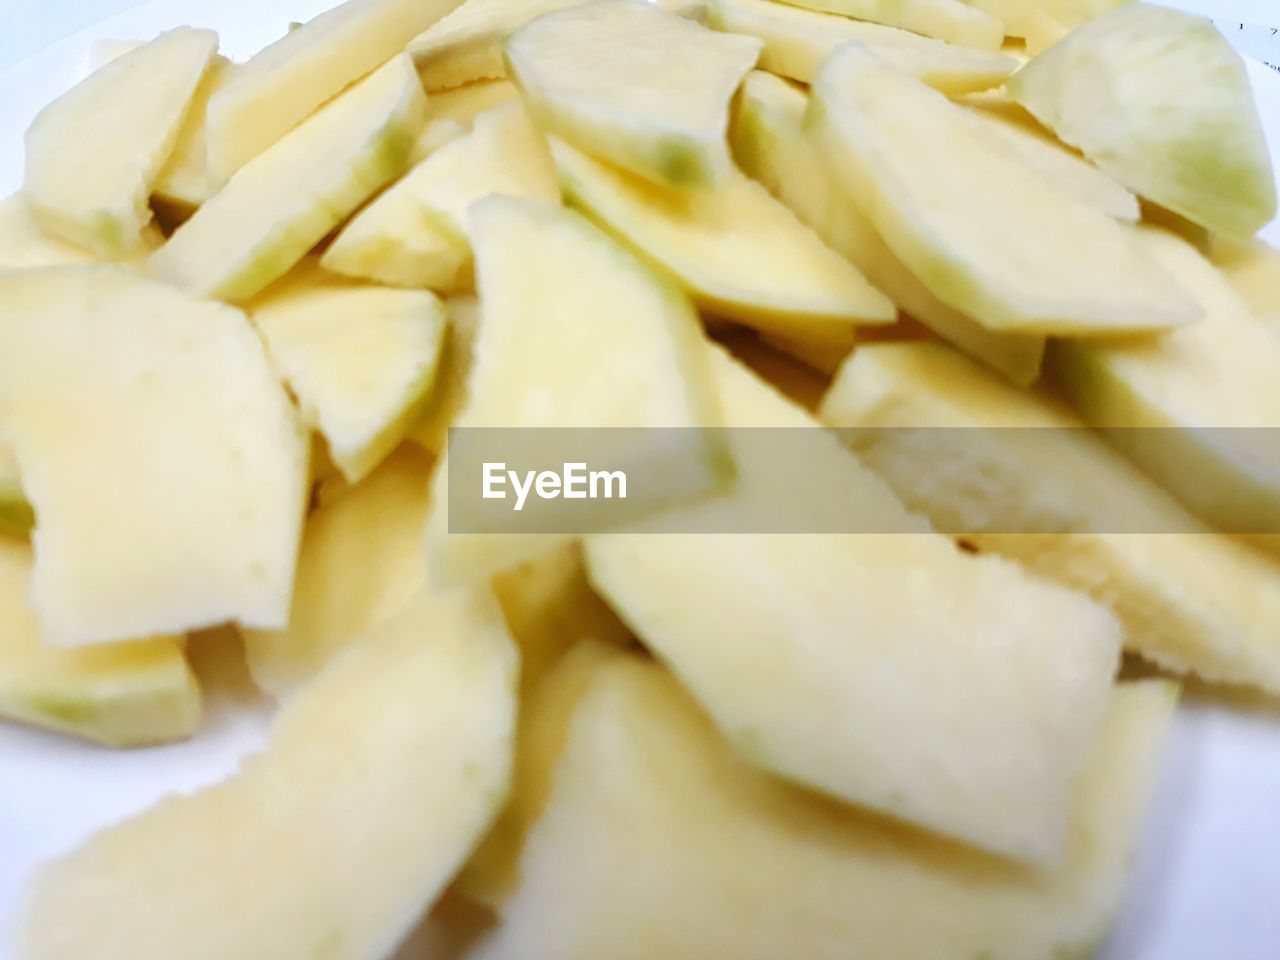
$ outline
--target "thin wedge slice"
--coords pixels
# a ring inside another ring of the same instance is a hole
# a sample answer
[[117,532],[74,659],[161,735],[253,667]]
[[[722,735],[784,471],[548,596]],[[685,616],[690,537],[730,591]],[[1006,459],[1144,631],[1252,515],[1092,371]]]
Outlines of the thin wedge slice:
[[[725,179],[733,168],[725,142],[730,100],[743,77],[755,64],[763,45],[756,39],[713,32],[640,0],[596,0],[538,18],[515,34],[506,45],[507,61],[537,123],[590,155],[605,159],[648,180],[676,188],[705,187]],[[654,65],[678,63],[680,70],[664,70]]]
[[256,626],[282,626],[287,616],[307,487],[307,440],[255,334],[239,310],[195,299],[116,266],[71,266],[0,275],[0,432],[16,450],[24,490],[38,517],[32,599],[49,642],[76,646],[181,632],[233,620]]
[[425,98],[408,56],[399,56],[333,101],[241,170],[227,187],[200,208],[151,259],[150,268],[157,275],[195,294],[236,301],[248,300],[295,265],[320,240],[377,190],[400,175],[408,165],[412,146],[424,120]]
[[[1052,867],[1063,854],[1072,783],[1091,750],[1110,692],[1121,636],[1113,616],[1084,597],[1032,577],[1001,558],[968,556],[909,514],[886,487],[810,417],[736,363],[717,351],[715,371],[731,436],[742,479],[726,500],[690,507],[678,530],[700,530],[699,515],[757,497],[779,511],[784,497],[809,503],[839,489],[873,532],[794,534],[623,533],[587,537],[587,561],[591,581],[642,641],[679,676],[745,760],[788,780],[1011,858]],[[812,448],[801,464],[768,458],[780,442],[755,438],[769,431],[810,430]]]
[[304,422],[324,436],[330,457],[347,481],[356,484],[396,448],[423,411],[435,379],[446,323],[444,303],[428,292],[353,285],[316,271],[306,271],[295,281],[279,285],[250,308],[251,320],[265,340],[270,358],[299,403]]
[[557,204],[561,195],[545,140],[532,123],[521,102],[504,103],[477,118],[470,133],[440,147],[353,219],[321,258],[323,267],[343,274],[404,287],[426,287],[446,293],[469,289],[474,283],[471,248],[465,234],[467,210],[475,202],[494,193]]
[[411,41],[406,49],[413,57],[428,92],[453,89],[477,80],[500,78],[506,75],[502,44],[517,30],[540,15],[573,6],[584,0],[467,0],[462,5]]
[[207,127],[207,109],[211,98],[235,77],[234,68],[228,59],[218,56],[213,58],[193,98],[182,128],[167,162],[158,175],[153,186],[153,194],[163,200],[189,208],[197,207],[211,197],[216,190],[208,171]]
[[458,6],[462,0],[349,0],[288,33],[235,69],[233,80],[220,89],[209,101],[207,127],[209,175],[215,188],[225,184],[238,170],[273,145],[325,103],[356,81],[396,56],[412,38]]
[[1004,27],[998,19],[977,7],[958,0],[833,0],[791,0],[792,5],[810,10],[835,14],[861,21],[867,21],[901,29],[954,44],[980,49],[999,50],[1004,40]]
[[1253,235],[1277,215],[1277,192],[1270,158],[1244,62],[1212,22],[1188,13],[1141,3],[1124,5],[1082,27],[1024,67],[1008,84],[1009,94],[1067,143],[1080,149],[1113,177],[1139,194],[1208,229],[1242,239]]
[[[26,918],[24,956],[37,960],[69,960],[91,955],[102,960],[205,960],[325,957],[329,960],[363,960],[390,955],[443,890],[498,812],[510,786],[517,658],[492,593],[481,591],[425,596],[360,643],[281,712],[267,747],[222,784],[174,798],[99,834],[40,873]],[[361,877],[359,896],[351,896],[351,877]],[[267,864],[290,864],[290,870],[267,868]]]
[[34,512],[23,491],[20,472],[15,454],[9,445],[0,443],[0,531],[19,534],[25,534],[35,524]]
[[896,308],[846,260],[829,248],[761,185],[734,170],[711,189],[687,193],[666,190],[584,154],[560,140],[552,140],[552,151],[566,198],[612,234],[676,278],[701,307],[718,316],[765,330],[801,337],[811,330],[817,340],[829,340],[860,324],[888,324],[896,318]]
[[1025,333],[1093,335],[1164,329],[1197,320],[1200,315],[1193,300],[1148,256],[1121,225],[1052,185],[994,138],[978,118],[917,81],[888,67],[863,46],[849,43],[830,58],[815,82],[809,118],[837,181],[861,209],[893,252],[939,299],[992,329]]
[[1014,868],[820,800],[760,775],[738,759],[674,681],[653,664],[627,658],[598,665],[567,726],[566,743],[549,758],[551,789],[525,846],[519,887],[494,937],[474,952],[478,960],[702,960],[706,958],[826,960],[938,960],[942,958],[1036,958],[1084,956],[1103,938],[1123,898],[1176,700],[1176,688],[1161,681],[1123,686],[1114,694],[1097,747],[1074,790],[1068,856],[1060,870],[1047,874]]
[[219,44],[215,32],[179,27],[108,63],[41,111],[26,134],[26,173],[23,190],[41,223],[53,233],[104,258],[121,259],[141,251],[144,229],[152,219],[148,202],[152,186],[174,148],[193,99]]
[[830,246],[848,259],[907,313],[943,337],[1018,384],[1029,384],[1038,377],[1045,342],[1042,336],[996,332],[985,327],[937,299],[892,252],[857,205],[838,188],[818,148],[806,134],[803,123],[809,97],[786,81],[760,71],[748,75],[737,103],[731,138],[736,161],[750,175],[761,182]]
[[434,455],[441,455],[446,449],[448,431],[466,405],[469,378],[473,363],[474,344],[480,322],[480,305],[475,297],[458,297],[447,301],[449,323],[436,384],[431,394],[426,411],[412,430],[410,439]]
[[808,84],[829,55],[840,45],[851,40],[862,42],[896,68],[947,94],[957,94],[999,87],[1018,67],[1018,60],[999,51],[958,46],[896,28],[808,10],[772,0],[709,0],[707,25],[716,30],[753,36],[765,43],[760,62],[761,69]]
[[1113,609],[1125,627],[1126,646],[1170,669],[1196,673],[1208,680],[1280,691],[1280,639],[1271,625],[1280,621],[1280,561],[1233,539],[1215,534],[1056,401],[1008,386],[941,343],[922,342],[863,345],[845,365],[822,405],[823,420],[836,427],[872,428],[848,434],[858,455],[912,508],[929,517],[939,529],[960,535],[981,550],[1010,556],[1038,574],[1090,594]]

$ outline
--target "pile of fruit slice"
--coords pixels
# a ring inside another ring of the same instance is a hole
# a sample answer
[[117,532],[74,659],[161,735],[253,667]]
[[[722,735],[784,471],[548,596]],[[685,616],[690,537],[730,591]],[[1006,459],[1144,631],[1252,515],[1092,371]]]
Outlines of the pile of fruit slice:
[[[1099,0],[350,0],[239,64],[219,57],[216,34],[188,27],[113,48],[95,72],[40,113],[26,137],[27,182],[0,210],[0,717],[126,748],[200,736],[201,686],[187,647],[226,643],[280,708],[269,745],[223,784],[164,801],[45,866],[23,913],[25,960],[377,960],[424,941],[430,956],[506,960],[1037,960],[1086,952],[1104,936],[1122,898],[1182,676],[1280,694],[1280,299],[1280,255],[1254,236],[1276,213],[1275,181],[1243,65],[1208,22],[1157,6]],[[457,523],[470,492],[449,432],[508,432],[517,461],[574,430],[637,479],[629,501],[584,503],[569,530],[507,520],[483,533]]]

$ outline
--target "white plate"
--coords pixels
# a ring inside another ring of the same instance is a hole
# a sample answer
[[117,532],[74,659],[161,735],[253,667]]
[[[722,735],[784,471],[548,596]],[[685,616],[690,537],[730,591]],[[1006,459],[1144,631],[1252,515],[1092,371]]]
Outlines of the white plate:
[[[1226,705],[1192,699],[1181,709],[1129,903],[1103,956],[1107,960],[1275,960],[1280,954],[1280,705]],[[0,725],[0,958],[9,956],[22,886],[36,864],[73,846],[90,833],[152,803],[158,796],[214,782],[233,770],[239,757],[262,742],[267,712],[213,698],[205,730],[192,743],[124,753],[99,750],[38,732]],[[225,53],[242,58],[282,33],[291,19],[306,19],[333,4],[329,0],[152,0],[62,41],[0,75],[0,196],[20,185],[22,164],[21,135],[36,110],[84,74],[91,45],[98,39],[144,37],[185,22],[219,30]],[[1273,152],[1280,158],[1280,76],[1250,64]],[[1272,224],[1268,236],[1280,241],[1280,224]]]

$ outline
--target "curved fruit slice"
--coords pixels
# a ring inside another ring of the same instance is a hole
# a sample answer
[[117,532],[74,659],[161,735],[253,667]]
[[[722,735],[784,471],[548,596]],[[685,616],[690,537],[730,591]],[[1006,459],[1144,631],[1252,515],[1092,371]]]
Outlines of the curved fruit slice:
[[16,450],[25,491],[38,516],[33,602],[49,642],[72,645],[101,643],[200,628],[233,619],[252,626],[281,626],[287,615],[307,486],[307,442],[285,392],[271,370],[260,342],[239,310],[198,300],[114,266],[53,267],[0,277],[0,430]]
[[310,249],[374,192],[401,174],[409,162],[413,141],[424,120],[425,98],[408,56],[400,56],[330,103],[245,167],[234,179],[181,226],[149,262],[153,273],[198,295],[240,301],[251,298],[294,266]]
[[864,44],[892,66],[941,91],[953,94],[984,90],[1001,85],[1017,68],[1019,61],[998,51],[958,46],[904,30],[795,7],[773,0],[709,0],[707,24],[716,30],[753,36],[765,43],[760,62],[761,69],[808,84],[829,55],[840,45],[853,39]]
[[324,103],[401,52],[413,37],[459,5],[461,0],[350,0],[298,27],[235,68],[233,79],[213,96],[208,104],[207,131],[209,174],[215,188],[225,184],[236,171],[277,142]]
[[[470,216],[483,314],[474,348],[475,363],[467,387],[469,400],[450,437],[450,461],[439,468],[427,536],[432,575],[450,583],[485,578],[535,557],[566,540],[564,515],[590,530],[615,524],[645,511],[717,490],[733,476],[718,437],[698,428],[719,426],[720,419],[706,358],[706,343],[697,313],[683,295],[578,214],[544,204],[495,195],[474,205]],[[483,498],[482,466],[475,456],[458,458],[458,442],[470,438],[472,453],[484,453],[488,436],[511,470],[549,463],[548,450],[556,448],[642,480],[623,499],[537,500],[514,512],[512,500]],[[449,476],[455,469],[468,483],[449,492]]]
[[957,0],[832,0],[791,0],[793,5],[815,11],[841,15],[848,18],[891,26],[958,45],[991,50],[998,50],[1004,42],[1004,29],[1000,21],[977,7]]
[[[580,149],[655,182],[678,188],[707,186],[726,178],[733,168],[725,142],[730,100],[744,75],[754,66],[763,45],[756,39],[710,31],[640,0],[597,0],[543,16],[514,34],[505,49],[511,71],[539,125]],[[679,70],[654,69],[664,63],[680,64]]]
[[1121,686],[1112,697],[1100,738],[1073,792],[1067,856],[1061,869],[1046,873],[998,865],[936,840],[827,803],[757,773],[738,759],[675,682],[655,664],[627,657],[598,664],[568,723],[564,746],[549,759],[551,789],[525,846],[519,887],[492,939],[475,950],[476,960],[673,960],[797,958],[808,960],[937,960],[941,958],[1036,958],[1085,956],[1105,934],[1123,898],[1176,700],[1176,687],[1161,681]]
[[397,447],[422,411],[435,379],[446,321],[444,305],[429,292],[350,285],[315,272],[274,289],[251,308],[251,319],[266,342],[269,356],[300,405],[304,422],[325,437],[330,457],[347,481],[355,484]]
[[1042,576],[1090,594],[1113,609],[1125,627],[1126,646],[1161,665],[1208,679],[1280,691],[1280,641],[1272,625],[1280,621],[1280,561],[1231,538],[1214,534],[1063,406],[1047,397],[1009,387],[941,343],[920,341],[862,346],[843,368],[822,405],[822,420],[839,428],[872,428],[855,434],[854,451],[913,509],[982,550],[1011,557]]
[[168,637],[75,650],[59,649],[42,644],[39,622],[28,605],[33,559],[29,545],[0,535],[0,608],[5,611],[5,627],[0,633],[0,717],[80,737],[112,747],[135,747],[183,739],[194,733],[200,717],[200,689],[184,655],[182,638]]
[[278,698],[286,698],[306,683],[346,645],[400,612],[429,579],[420,542],[426,519],[431,462],[424,453],[407,446],[395,452],[363,482],[327,497],[308,519],[299,554],[297,575],[288,623],[282,630],[242,630],[249,667],[256,684]]
[[1277,195],[1271,162],[1244,63],[1211,21],[1187,13],[1136,2],[1125,5],[1079,29],[1024,67],[1008,84],[1009,94],[1066,142],[1082,150],[1104,170],[1137,193],[1211,230],[1240,238],[1250,237],[1277,215]]
[[552,151],[566,198],[648,260],[673,275],[701,306],[716,315],[762,329],[802,336],[811,330],[817,339],[832,339],[858,323],[887,324],[896,319],[896,307],[869,283],[850,263],[829,248],[759,184],[734,170],[708,191],[673,193],[594,159],[553,138]]
[[494,193],[558,204],[560,195],[546,142],[530,120],[521,102],[505,103],[478,117],[471,132],[439,148],[355,217],[324,254],[320,262],[328,270],[398,286],[425,287],[450,293],[473,285],[472,254],[465,234],[467,209],[476,201]]
[[997,332],[983,326],[934,297],[886,245],[862,211],[837,187],[823,158],[802,126],[809,98],[787,82],[763,72],[749,74],[738,100],[732,135],[734,157],[748,174],[760,181],[835,250],[845,256],[904,311],[946,339],[1020,385],[1030,384],[1038,377],[1045,342],[1042,336]]
[[447,301],[449,321],[437,380],[429,399],[427,408],[419,422],[412,429],[410,439],[437,457],[446,450],[448,430],[466,405],[468,383],[473,362],[474,344],[480,321],[480,304],[474,297],[458,297]]
[[[743,757],[765,770],[830,795],[1012,858],[1048,866],[1061,857],[1072,782],[1092,746],[1110,690],[1122,637],[1112,615],[1083,596],[1032,577],[1000,558],[969,556],[914,518],[876,478],[810,417],[718,351],[715,368],[731,438],[757,450],[734,451],[742,476],[727,504],[761,498],[819,500],[827,488],[840,489],[866,518],[858,532],[803,534],[623,533],[587,537],[588,574],[607,602],[690,690]],[[769,441],[751,441],[752,428],[810,430],[815,450],[798,480],[796,466],[759,460]],[[724,508],[713,501],[690,508],[693,514]],[[678,530],[707,529],[686,516]]]
[[1059,190],[995,141],[980,121],[939,93],[885,65],[864,47],[849,43],[830,58],[815,83],[810,116],[833,173],[894,252],[939,299],[995,330],[1048,334],[1093,335],[1164,329],[1199,319],[1194,301],[1147,255],[1123,226]]
[[1247,302],[1253,311],[1259,318],[1280,328],[1280,250],[1261,240],[1256,240],[1246,244],[1216,243],[1211,255],[1212,261]]
[[207,127],[207,110],[210,99],[234,78],[233,64],[218,55],[212,61],[194,96],[188,113],[169,159],[156,177],[152,193],[165,200],[191,208],[197,207],[208,199],[216,191],[208,172]]
[[[39,874],[26,918],[24,956],[36,960],[70,960],[91,955],[102,960],[207,960],[324,957],[328,960],[363,960],[390,955],[448,883],[504,803],[511,775],[517,659],[494,597],[487,591],[424,596],[355,646],[282,710],[265,751],[248,759],[228,781],[192,794],[174,797],[95,836]],[[352,896],[351,878],[360,877],[359,890]],[[263,867],[289,863],[289,870]]]
[[1222,531],[1250,534],[1280,532],[1280,394],[1274,372],[1280,368],[1280,338],[1252,315],[1247,304],[1218,271],[1188,244],[1170,235],[1150,230],[1140,233],[1149,251],[1198,298],[1207,319],[1155,339],[1115,343],[1063,341],[1052,346],[1047,371],[1088,423],[1106,429],[1106,436],[1176,497]]
[[410,42],[406,50],[414,59],[425,88],[430,92],[452,89],[477,80],[499,78],[506,76],[502,45],[513,33],[538,16],[579,4],[584,0],[467,0],[463,4]]
[[22,489],[20,470],[12,448],[0,442],[0,531],[6,530],[12,533],[25,534],[34,524],[34,512]]
[[56,235],[106,258],[123,258],[141,250],[143,230],[152,219],[148,201],[153,183],[172,152],[193,99],[218,45],[217,35],[211,31],[180,28],[164,34],[108,63],[40,112],[26,133],[26,171],[24,191],[41,223]]

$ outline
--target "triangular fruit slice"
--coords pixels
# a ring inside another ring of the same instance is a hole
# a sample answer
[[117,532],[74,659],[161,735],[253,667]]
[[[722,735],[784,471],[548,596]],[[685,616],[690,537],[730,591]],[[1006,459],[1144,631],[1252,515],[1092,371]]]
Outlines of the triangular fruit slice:
[[155,196],[185,208],[194,208],[205,202],[216,191],[208,170],[207,131],[207,109],[210,99],[235,76],[233,65],[225,57],[217,56],[212,61],[194,96],[186,118],[170,157],[156,178],[152,189]]
[[894,254],[859,207],[837,186],[825,161],[803,127],[809,97],[785,81],[762,71],[749,74],[739,96],[732,131],[733,153],[739,165],[789,207],[832,248],[844,256],[907,313],[944,338],[1013,381],[1025,385],[1038,378],[1045,344],[1042,336],[992,331],[936,298]]
[[[787,498],[807,503],[838,493],[860,513],[838,533],[624,533],[589,536],[586,550],[590,580],[637,635],[683,682],[745,759],[788,780],[1003,855],[1041,865],[1057,864],[1063,850],[1071,784],[1093,745],[1117,664],[1121,631],[1110,613],[1083,596],[1030,576],[1002,558],[967,556],[908,512],[880,481],[810,417],[719,351],[714,365],[741,479],[734,493],[685,509],[675,530],[707,530],[715,513],[763,499],[781,512]],[[809,450],[782,441],[785,436],[809,438]]]
[[110,62],[42,110],[26,134],[26,172],[24,191],[41,222],[56,235],[107,258],[124,258],[142,248],[142,230],[152,220],[148,202],[153,183],[172,152],[195,93],[218,47],[218,37],[212,31],[177,28]]
[[1075,146],[1130,189],[1208,229],[1239,238],[1251,236],[1276,216],[1277,196],[1271,161],[1244,62],[1212,22],[1194,15],[1154,5],[1131,2],[1087,24],[1025,66],[1008,84],[1009,94],[1067,143]]
[[265,341],[270,357],[301,407],[304,422],[324,436],[332,461],[350,483],[358,482],[401,442],[422,411],[435,379],[446,322],[444,304],[430,292],[352,285],[315,270],[277,286],[252,306],[250,316]]
[[714,315],[764,329],[803,337],[809,330],[819,339],[832,339],[857,324],[888,324],[896,318],[896,308],[846,260],[829,248],[761,185],[734,169],[713,187],[700,191],[669,191],[588,156],[559,140],[553,140],[552,151],[567,199],[646,258],[676,277],[700,305]]
[[882,0],[793,0],[793,5],[811,10],[841,15],[848,18],[882,24],[963,46],[993,50],[1000,49],[1004,39],[1004,29],[1000,21],[988,13],[960,0],[893,0],[887,3]]
[[[539,18],[516,33],[505,46],[508,63],[538,125],[586,152],[609,161],[647,179],[676,188],[705,187],[729,175],[732,165],[725,142],[730,100],[743,77],[755,64],[762,46],[757,39],[711,31],[641,0],[595,0]],[[655,64],[679,64],[679,70],[655,69]]]
[[504,803],[511,777],[517,658],[493,594],[483,591],[421,596],[399,616],[355,645],[281,712],[265,751],[248,759],[228,781],[189,795],[171,798],[97,835],[39,873],[26,917],[24,956],[37,960],[69,960],[92,955],[100,960],[273,960],[308,957],[353,960],[390,956],[447,885]]
[[765,45],[760,61],[761,69],[808,84],[829,55],[844,42],[855,40],[863,43],[896,68],[945,93],[956,94],[984,90],[1001,85],[1018,67],[1018,60],[998,51],[959,46],[900,29],[795,7],[773,0],[709,0],[707,24],[715,30],[758,37]]
[[1176,688],[1162,681],[1120,686],[1111,700],[1099,741],[1073,790],[1068,852],[1061,869],[1048,873],[1018,869],[829,803],[760,775],[738,759],[678,685],[657,666],[635,657],[598,662],[568,721],[564,744],[545,759],[550,788],[525,846],[518,887],[495,934],[472,954],[477,960],[705,960],[709,958],[763,958],[935,960],[942,958],[1037,958],[1083,956],[1106,934],[1124,895],[1176,701]]
[[405,171],[415,138],[424,121],[425,98],[408,56],[399,56],[334,100],[244,167],[233,180],[186,221],[150,260],[151,271],[195,294],[236,301],[248,300],[295,265],[320,240],[372,194]]
[[992,329],[1027,333],[1093,335],[1164,329],[1199,319],[1195,302],[1145,253],[1125,227],[1059,189],[996,140],[977,118],[921,83],[890,68],[860,44],[848,44],[831,57],[815,82],[811,118],[834,175],[895,254],[939,299]]
[[[483,578],[536,556],[567,538],[564,523],[595,530],[644,511],[716,490],[733,477],[715,432],[691,428],[717,427],[721,420],[707,365],[706,342],[697,313],[682,294],[575,212],[498,195],[473,205],[471,221],[483,315],[474,349],[468,404],[450,435],[450,463],[440,467],[428,530],[432,575],[450,582]],[[526,502],[523,513],[513,510],[512,499],[482,499],[481,463],[473,461],[487,449],[514,471],[543,465],[556,449],[635,478],[625,498],[541,501],[548,509]],[[453,487],[451,504],[448,478],[454,466],[468,477],[465,487]],[[458,441],[472,439],[473,456],[465,461],[456,457]],[[567,506],[571,521],[556,510]]]
[[245,315],[228,306],[197,300],[117,266],[52,267],[0,277],[0,431],[15,449],[25,491],[38,516],[33,601],[49,641],[69,645],[108,642],[195,629],[231,620],[258,626],[281,626],[287,615],[307,490],[307,439]]
[[348,223],[321,259],[323,267],[343,274],[406,287],[426,287],[448,293],[472,286],[472,252],[465,233],[467,209],[476,201],[494,193],[557,204],[561,196],[545,140],[531,122],[521,102],[504,103],[478,117],[471,132],[440,147]]

